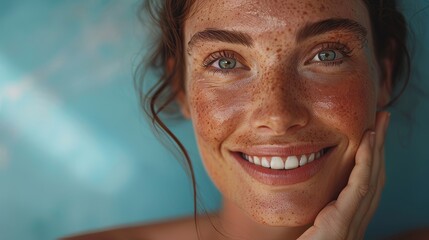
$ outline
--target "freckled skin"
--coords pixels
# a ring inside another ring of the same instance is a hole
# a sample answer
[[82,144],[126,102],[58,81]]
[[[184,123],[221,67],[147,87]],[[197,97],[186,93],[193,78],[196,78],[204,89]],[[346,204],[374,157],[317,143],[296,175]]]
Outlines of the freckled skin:
[[[297,227],[309,225],[325,205],[336,198],[346,183],[354,162],[355,153],[365,130],[373,128],[379,92],[379,75],[374,54],[368,14],[364,4],[358,0],[291,1],[242,1],[203,1],[185,23],[185,43],[189,42],[191,35],[207,28],[236,30],[248,33],[254,40],[254,48],[226,43],[197,44],[186,58],[186,102],[182,107],[190,112],[199,148],[206,170],[222,194],[228,207],[236,207],[257,222],[273,226]],[[329,143],[337,146],[324,168],[315,176],[307,181],[289,186],[275,187],[259,183],[241,169],[229,153],[230,148],[266,144],[283,144],[296,142]],[[333,32],[297,43],[294,38],[299,28],[309,22],[314,22],[332,17],[353,19],[368,29],[368,43],[363,46],[348,32]],[[341,65],[330,67],[314,64],[304,64],[315,56],[313,50],[318,43],[340,41],[350,45],[353,50],[352,56]],[[223,75],[209,71],[200,65],[209,54],[222,50],[232,50],[240,55],[249,69]]]

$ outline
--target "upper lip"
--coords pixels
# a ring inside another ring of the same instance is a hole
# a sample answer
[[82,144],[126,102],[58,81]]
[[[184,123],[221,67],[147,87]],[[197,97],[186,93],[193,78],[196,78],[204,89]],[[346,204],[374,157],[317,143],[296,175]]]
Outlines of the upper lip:
[[234,152],[238,152],[243,153],[247,155],[254,156],[296,156],[300,155],[313,153],[318,152],[326,148],[333,147],[333,144],[316,144],[312,143],[310,144],[305,144],[283,145],[258,145],[241,148],[237,148],[231,151]]

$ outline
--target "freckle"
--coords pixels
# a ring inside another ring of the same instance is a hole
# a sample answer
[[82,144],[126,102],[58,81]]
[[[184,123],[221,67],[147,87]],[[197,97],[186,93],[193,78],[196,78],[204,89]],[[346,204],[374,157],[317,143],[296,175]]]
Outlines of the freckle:
[[279,47],[276,52],[279,53],[282,51],[281,47],[280,49]]
[[271,49],[268,47],[265,49],[268,51]]
[[305,11],[303,11],[303,15],[307,15],[308,13]]
[[319,9],[321,12],[325,11],[326,7],[325,9],[325,5],[322,4]]

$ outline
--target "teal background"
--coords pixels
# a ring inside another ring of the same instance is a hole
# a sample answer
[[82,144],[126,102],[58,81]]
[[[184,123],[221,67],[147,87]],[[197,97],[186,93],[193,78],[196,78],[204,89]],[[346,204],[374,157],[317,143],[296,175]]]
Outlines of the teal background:
[[[52,239],[78,232],[120,225],[140,223],[190,214],[192,210],[192,193],[190,183],[179,162],[154,137],[140,110],[133,86],[133,71],[145,50],[148,34],[135,17],[139,4],[136,0],[120,1],[107,0],[73,1],[29,1],[3,1],[0,6],[0,239]],[[369,228],[368,239],[375,238],[418,226],[429,226],[429,189],[428,185],[429,159],[426,146],[429,133],[428,71],[429,61],[429,13],[427,0],[403,1],[400,5],[410,22],[413,33],[411,50],[413,71],[410,85],[397,107],[393,108],[386,149],[387,169],[387,182],[380,206]],[[197,178],[207,210],[219,208],[220,197],[205,174],[198,157],[191,125],[188,121],[170,121],[170,126],[188,148],[196,166]]]

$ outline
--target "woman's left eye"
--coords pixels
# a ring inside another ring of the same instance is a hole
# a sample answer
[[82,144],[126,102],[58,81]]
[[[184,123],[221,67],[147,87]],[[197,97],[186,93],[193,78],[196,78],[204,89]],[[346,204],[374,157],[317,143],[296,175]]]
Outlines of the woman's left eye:
[[344,56],[340,51],[336,50],[323,50],[319,52],[318,52],[311,61],[316,62],[331,62],[343,59],[344,57]]
[[233,58],[222,57],[214,61],[211,65],[212,66],[219,69],[225,70],[239,68],[244,66],[240,63],[240,62]]
[[240,70],[248,70],[248,68],[244,63],[243,65],[244,60],[239,54],[233,51],[227,50],[223,50],[221,51],[215,52],[211,54],[203,61],[202,66],[209,71],[216,73],[220,73],[225,74],[234,73]]

